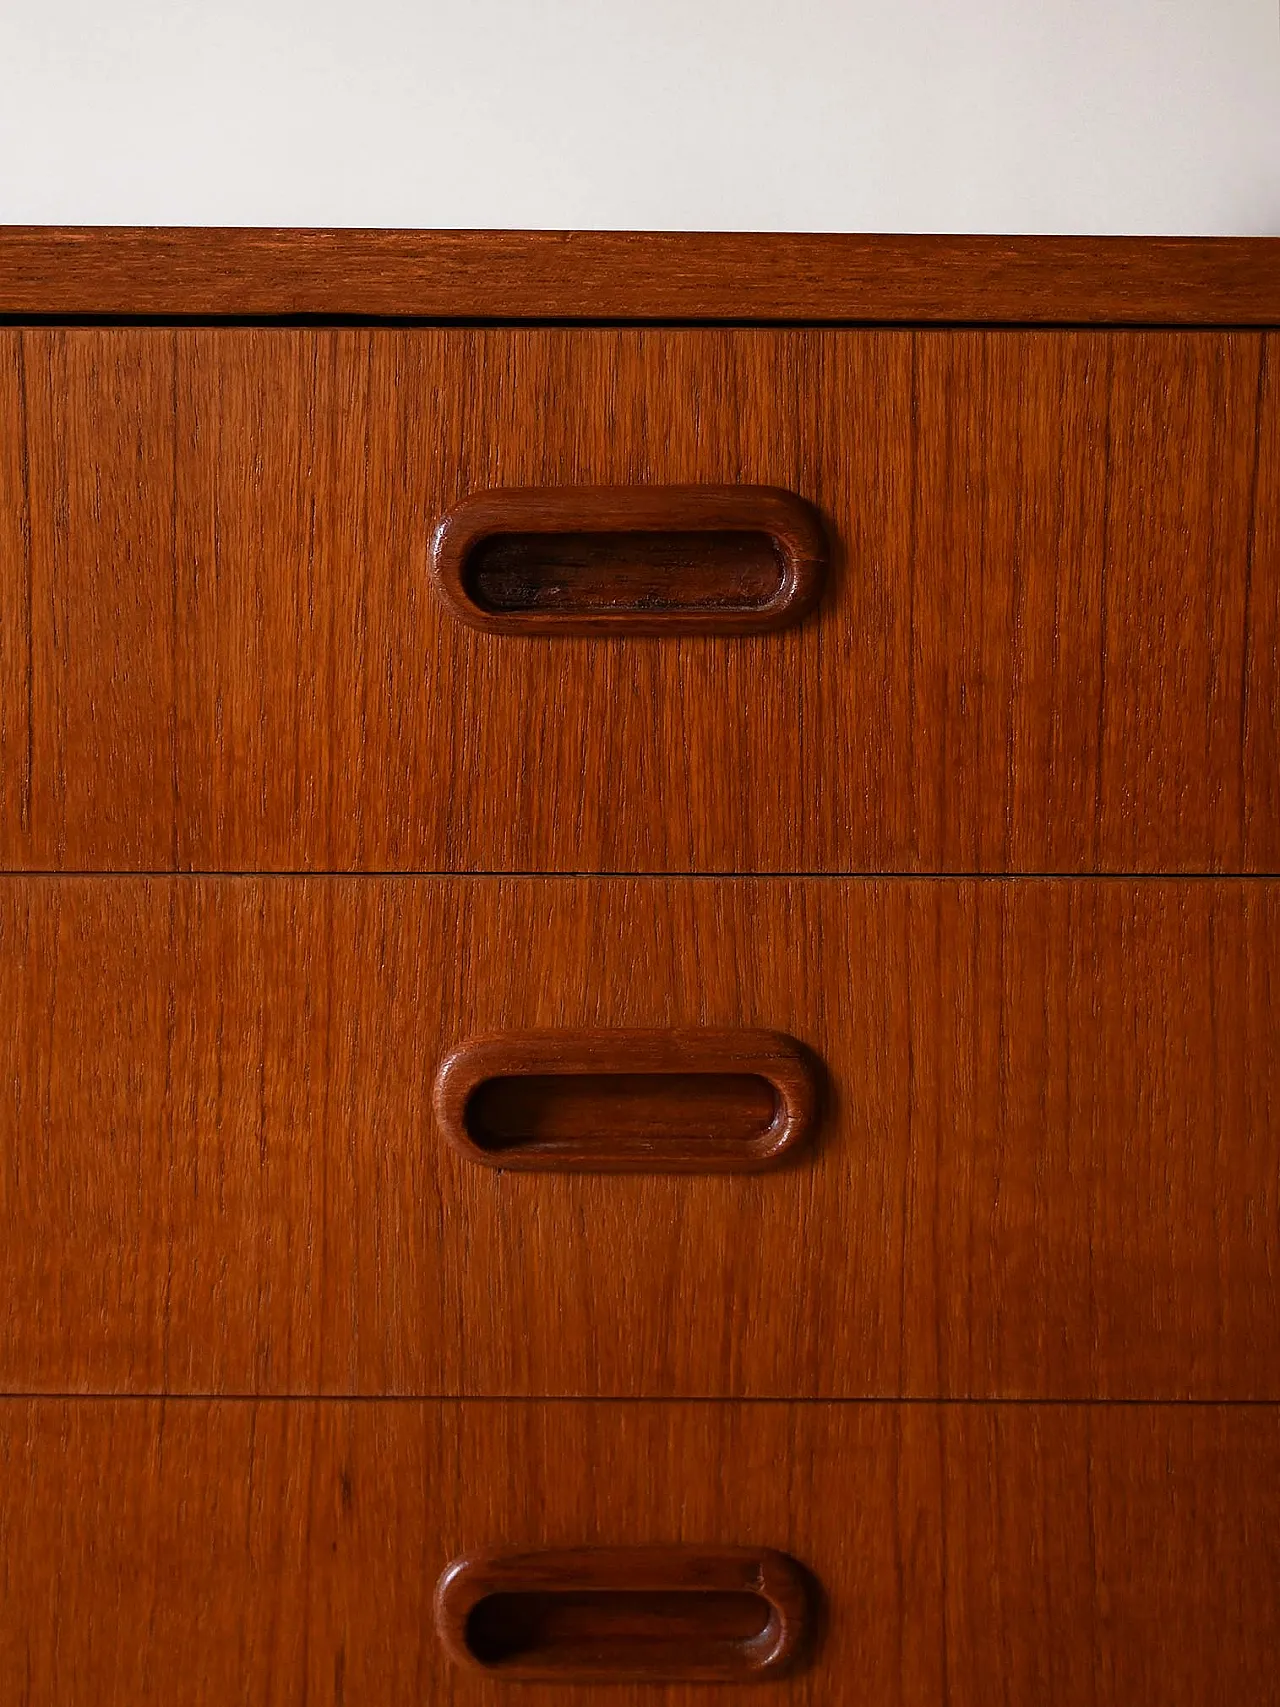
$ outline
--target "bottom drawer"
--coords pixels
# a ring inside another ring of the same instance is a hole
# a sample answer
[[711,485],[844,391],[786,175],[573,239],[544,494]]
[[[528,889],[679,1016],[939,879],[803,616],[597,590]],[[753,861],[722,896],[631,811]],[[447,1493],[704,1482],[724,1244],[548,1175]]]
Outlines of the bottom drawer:
[[[794,1672],[759,1698],[821,1704],[1113,1703],[1123,1707],[1280,1702],[1280,1409],[1267,1407],[991,1404],[11,1399],[0,1403],[0,1700],[36,1707],[299,1702],[337,1707],[564,1701],[565,1684],[517,1682],[455,1667],[434,1630],[433,1595],[447,1561],[480,1548],[684,1547],[780,1549],[812,1572],[816,1629]],[[609,1703],[721,1703],[740,1698],[737,1683],[629,1684],[607,1691]],[[718,1639],[733,1640],[737,1612],[720,1599]],[[526,1643],[545,1639],[551,1621],[512,1626]]]

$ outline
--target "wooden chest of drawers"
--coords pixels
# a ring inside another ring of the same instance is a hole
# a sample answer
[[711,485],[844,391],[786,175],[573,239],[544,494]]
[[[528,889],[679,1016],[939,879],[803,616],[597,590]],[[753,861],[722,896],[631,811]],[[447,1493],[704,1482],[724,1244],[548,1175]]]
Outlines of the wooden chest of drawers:
[[34,1704],[543,1702],[728,1703],[743,1684],[809,1703],[1280,1703],[1280,624],[1280,243],[10,232],[0,236],[0,1542],[0,1699]]

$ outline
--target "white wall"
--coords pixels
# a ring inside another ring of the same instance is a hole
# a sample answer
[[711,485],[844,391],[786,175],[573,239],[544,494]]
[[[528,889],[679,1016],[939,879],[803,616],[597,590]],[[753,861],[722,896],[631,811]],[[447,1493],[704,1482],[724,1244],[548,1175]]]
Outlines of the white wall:
[[173,223],[1280,234],[1280,0],[668,0],[61,0],[0,0],[0,222]]

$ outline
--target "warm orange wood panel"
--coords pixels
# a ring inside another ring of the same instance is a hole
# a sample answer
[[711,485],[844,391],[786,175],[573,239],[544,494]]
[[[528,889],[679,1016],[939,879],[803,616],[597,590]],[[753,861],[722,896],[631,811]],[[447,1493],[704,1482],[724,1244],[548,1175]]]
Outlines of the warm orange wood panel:
[[258,316],[318,314],[438,318],[953,321],[1235,325],[1280,323],[1280,238],[944,236],[939,235],[94,227],[0,227],[0,314]]
[[[739,871],[1275,871],[1280,864],[1280,368],[1267,333],[752,329],[114,329],[3,330],[0,342],[0,861],[10,868]],[[813,618],[781,634],[604,639],[483,634],[458,626],[428,587],[428,533],[445,508],[476,488],[570,483],[777,484],[819,505],[837,535],[832,584]]]
[[[138,879],[9,879],[0,885],[0,1374],[8,1391],[420,1394],[1280,1398],[1280,885],[1255,880],[1097,881]],[[445,1051],[472,1034],[508,1028],[697,1027],[774,1028],[812,1047],[827,1064],[826,1114],[813,1145],[770,1175],[611,1175],[496,1172],[452,1151],[432,1119],[432,1080]]]
[[[479,1403],[397,1404],[45,1401],[0,1403],[0,1697],[18,1707],[256,1707],[305,1701],[312,1707],[563,1706],[564,1686],[500,1684],[451,1667],[432,1629],[431,1596],[445,1562],[477,1547],[664,1543],[777,1547],[808,1564],[826,1591],[825,1632],[808,1668],[760,1698],[810,1707],[986,1707],[993,1701],[1055,1707],[1272,1707],[1280,1698],[1280,1415],[1270,1407],[835,1406]],[[667,1687],[610,1687],[616,1707],[724,1707],[748,1698],[737,1685]]]

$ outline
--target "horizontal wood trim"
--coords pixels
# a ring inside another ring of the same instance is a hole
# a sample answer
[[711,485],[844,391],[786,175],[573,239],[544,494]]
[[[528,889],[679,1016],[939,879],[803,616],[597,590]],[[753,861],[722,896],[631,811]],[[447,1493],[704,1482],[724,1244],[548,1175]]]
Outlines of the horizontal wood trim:
[[[423,879],[8,879],[0,882],[0,1385],[10,1391],[678,1396],[1280,1399],[1280,882]],[[461,1040],[499,1028],[772,1027],[807,1045],[824,1065],[823,1119],[812,1143],[777,1173],[705,1176],[500,1173],[455,1154],[431,1113],[437,1066]]]
[[[47,328],[0,331],[0,860],[9,869],[1280,872],[1280,349],[1274,334],[924,330]],[[651,637],[484,634],[458,624],[431,586],[431,530],[466,493],[535,487],[707,485],[780,486],[811,503],[827,523],[833,555],[819,604],[782,633]]]
[[[764,1692],[787,1707],[988,1707],[993,1700],[1061,1707],[1276,1707],[1280,1693],[1280,1414],[1274,1408],[818,1405],[162,1403],[46,1400],[0,1402],[0,1700],[66,1707],[267,1707],[273,1703],[343,1704],[564,1707],[564,1684],[508,1686],[453,1667],[432,1625],[432,1591],[447,1561],[475,1549],[671,1545],[778,1549],[801,1561],[820,1587],[824,1612],[816,1646],[794,1677]],[[736,1683],[666,1691],[649,1684],[610,1687],[609,1707],[734,1707],[752,1695]]]
[[1198,325],[1280,325],[1280,238],[1092,238],[852,235],[0,227],[0,313],[13,315],[253,317],[310,315],[443,318],[1058,323]]

